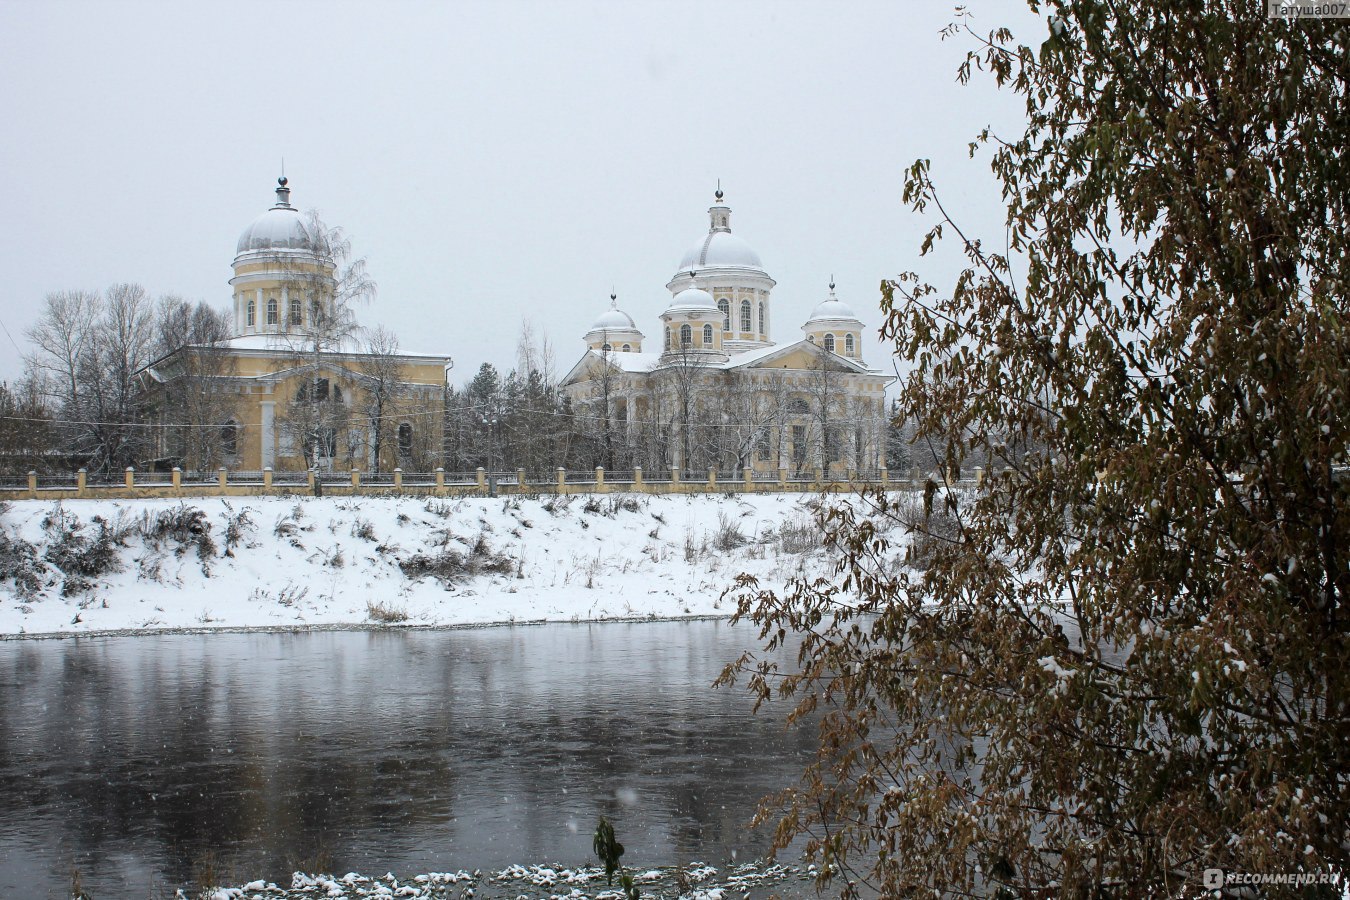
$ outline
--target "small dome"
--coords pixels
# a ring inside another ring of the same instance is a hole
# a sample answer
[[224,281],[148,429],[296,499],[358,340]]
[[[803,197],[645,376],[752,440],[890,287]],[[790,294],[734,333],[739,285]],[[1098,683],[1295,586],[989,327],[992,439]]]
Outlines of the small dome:
[[671,303],[667,308],[666,313],[679,312],[706,311],[720,312],[712,295],[705,291],[697,288],[688,288],[674,295]]
[[712,231],[686,253],[680,262],[679,270],[700,269],[726,267],[749,269],[764,271],[759,255],[742,239],[728,231]]
[[835,297],[832,289],[828,299],[818,304],[806,322],[847,320],[860,321],[849,306]]
[[282,250],[313,250],[313,244],[303,218],[299,211],[290,204],[290,191],[287,180],[284,176],[278,179],[275,205],[259,216],[242,232],[237,245],[237,255],[255,251]]
[[270,250],[299,250],[310,249],[310,241],[302,218],[298,210],[291,208],[273,207],[255,219],[242,233],[237,244],[237,254],[253,251]]
[[603,313],[596,319],[591,327],[591,331],[622,331],[636,330],[635,322],[629,315],[616,307],[612,307]]

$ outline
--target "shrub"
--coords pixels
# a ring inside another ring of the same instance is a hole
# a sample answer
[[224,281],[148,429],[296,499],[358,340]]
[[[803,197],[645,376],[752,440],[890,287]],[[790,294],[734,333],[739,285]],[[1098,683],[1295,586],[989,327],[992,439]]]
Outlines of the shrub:
[[47,568],[42,561],[35,546],[17,535],[12,535],[6,530],[0,530],[0,582],[13,581],[16,595],[24,600],[40,595]]
[[195,547],[199,560],[206,561],[214,555],[216,545],[210,534],[210,524],[205,513],[199,509],[182,505],[176,508],[164,510],[153,516],[147,513],[143,518],[140,530],[147,542],[157,549],[167,542],[172,542],[177,545],[174,550],[175,555],[182,557],[189,547]]
[[736,522],[728,518],[725,513],[719,511],[718,528],[714,535],[713,544],[716,549],[723,552],[734,550],[746,544],[748,540]]
[[223,535],[224,547],[223,556],[233,557],[233,548],[243,542],[247,534],[254,529],[255,525],[249,514],[249,508],[243,508],[237,514],[228,502],[224,502],[225,512],[220,515],[224,521]]
[[803,554],[819,548],[822,544],[822,532],[809,515],[800,513],[784,523],[779,528],[780,551],[785,554]]
[[368,617],[371,621],[383,624],[394,624],[404,622],[409,618],[407,612],[403,609],[380,602],[367,601],[367,609]]
[[480,534],[467,555],[449,547],[433,554],[416,554],[399,562],[400,569],[407,578],[433,577],[445,584],[486,573],[497,574],[511,574],[516,568],[515,563],[510,557],[492,550],[485,535]]
[[351,536],[371,542],[377,542],[377,536],[371,522],[358,516],[353,522],[351,528]]
[[91,589],[95,578],[121,569],[117,551],[125,539],[125,528],[111,526],[102,516],[93,516],[92,524],[99,526],[97,533],[91,536],[84,533],[84,526],[77,517],[66,512],[58,502],[50,514],[43,519],[42,526],[49,536],[50,542],[43,558],[63,574],[62,595],[67,597]]

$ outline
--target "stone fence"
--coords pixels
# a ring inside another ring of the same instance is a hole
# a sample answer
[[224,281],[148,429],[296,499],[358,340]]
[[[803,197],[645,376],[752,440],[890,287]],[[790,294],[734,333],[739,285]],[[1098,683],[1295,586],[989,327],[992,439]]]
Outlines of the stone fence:
[[458,496],[554,495],[623,492],[655,494],[775,492],[848,492],[863,488],[916,489],[930,480],[975,487],[983,482],[984,472],[976,468],[972,478],[960,480],[914,469],[907,477],[895,478],[884,468],[867,473],[817,468],[806,473],[782,468],[770,473],[747,468],[739,473],[719,473],[716,468],[694,472],[673,468],[657,473],[646,473],[639,467],[626,472],[607,472],[602,468],[580,471],[557,470],[549,476],[528,475],[526,471],[489,472],[480,467],[474,472],[449,473],[440,468],[430,473],[406,473],[399,469],[386,473],[310,471],[294,472],[231,472],[223,468],[214,473],[185,473],[176,467],[169,473],[139,473],[129,467],[120,482],[92,482],[83,468],[73,475],[0,477],[0,500],[40,499],[44,500],[328,495],[335,496],[369,495]]

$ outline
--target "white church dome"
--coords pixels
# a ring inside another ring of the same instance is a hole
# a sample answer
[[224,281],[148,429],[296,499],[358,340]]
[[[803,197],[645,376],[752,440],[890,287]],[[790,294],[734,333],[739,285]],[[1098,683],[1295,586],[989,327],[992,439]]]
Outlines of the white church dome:
[[829,297],[815,307],[807,321],[807,324],[820,321],[834,321],[845,320],[859,322],[855,313],[849,306],[835,297],[833,283],[831,283]]
[[242,232],[237,245],[237,255],[255,251],[278,250],[310,250],[312,246],[301,212],[289,204],[289,190],[286,177],[278,178],[277,203],[259,216]]
[[687,288],[674,295],[665,313],[699,311],[707,311],[720,312],[711,294],[701,289],[695,288]]
[[598,317],[591,327],[590,331],[599,331],[636,330],[635,321],[626,313],[613,306]]
[[759,255],[741,238],[727,231],[711,231],[684,255],[678,267],[682,270],[727,267],[748,268],[764,271]]

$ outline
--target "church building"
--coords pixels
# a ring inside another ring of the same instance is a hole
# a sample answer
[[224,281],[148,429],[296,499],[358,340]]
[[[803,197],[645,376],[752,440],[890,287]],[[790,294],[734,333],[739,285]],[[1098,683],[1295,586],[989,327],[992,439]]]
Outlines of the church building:
[[714,467],[725,473],[827,470],[834,476],[875,472],[880,466],[886,424],[884,391],[894,377],[869,367],[862,357],[863,322],[835,295],[834,284],[801,327],[802,338],[783,345],[772,341],[774,281],[751,246],[731,230],[731,212],[719,187],[709,214],[709,231],[685,253],[666,287],[672,297],[661,315],[656,338],[649,340],[611,294],[610,305],[585,334],[586,352],[561,382],[575,409],[603,434],[606,446],[620,448],[619,460],[675,467],[692,474]]
[[451,359],[447,356],[396,351],[372,352],[354,321],[329,231],[291,204],[287,178],[279,178],[275,203],[247,226],[239,238],[233,263],[232,336],[218,343],[185,346],[149,365],[138,374],[158,428],[158,464],[200,468],[303,470],[312,466],[327,470],[429,470],[436,465],[443,433],[444,390]]

